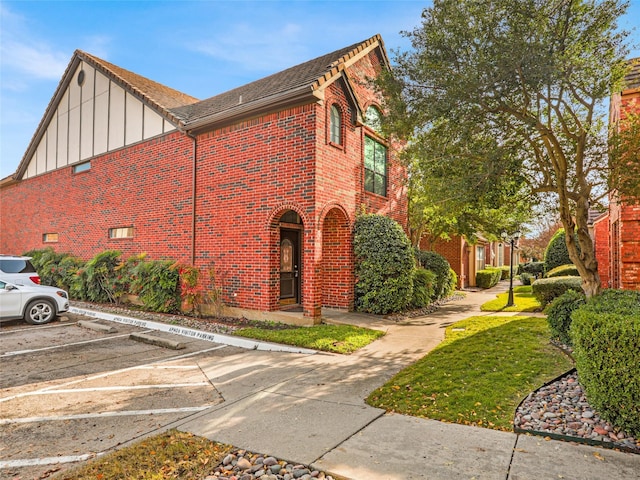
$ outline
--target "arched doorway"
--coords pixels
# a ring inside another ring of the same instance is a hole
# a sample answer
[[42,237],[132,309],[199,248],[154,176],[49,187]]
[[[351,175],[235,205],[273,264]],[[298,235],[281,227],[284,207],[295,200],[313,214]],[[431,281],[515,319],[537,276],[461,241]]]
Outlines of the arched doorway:
[[279,304],[282,309],[301,309],[302,301],[302,236],[303,226],[301,218],[294,210],[287,210],[281,216],[279,221]]

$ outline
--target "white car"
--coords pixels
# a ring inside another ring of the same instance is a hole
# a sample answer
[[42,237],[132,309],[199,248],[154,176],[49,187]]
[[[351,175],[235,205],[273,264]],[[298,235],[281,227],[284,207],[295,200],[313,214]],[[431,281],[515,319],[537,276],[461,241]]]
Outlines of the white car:
[[23,319],[27,322],[34,325],[45,324],[56,318],[60,313],[68,311],[69,305],[67,292],[55,287],[39,285],[16,285],[0,279],[0,321]]
[[0,257],[0,277],[5,281],[18,285],[27,285],[40,284],[40,279],[39,275],[31,262],[31,257],[22,256],[6,255],[2,254]]

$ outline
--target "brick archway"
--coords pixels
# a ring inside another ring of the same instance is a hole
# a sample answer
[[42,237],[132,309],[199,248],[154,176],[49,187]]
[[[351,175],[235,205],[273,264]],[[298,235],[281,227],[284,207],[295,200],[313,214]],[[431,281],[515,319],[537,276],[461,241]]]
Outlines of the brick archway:
[[354,301],[354,276],[352,235],[350,221],[344,210],[338,206],[333,206],[327,210],[322,222],[322,242],[321,283],[322,306],[327,307],[347,309],[352,310]]

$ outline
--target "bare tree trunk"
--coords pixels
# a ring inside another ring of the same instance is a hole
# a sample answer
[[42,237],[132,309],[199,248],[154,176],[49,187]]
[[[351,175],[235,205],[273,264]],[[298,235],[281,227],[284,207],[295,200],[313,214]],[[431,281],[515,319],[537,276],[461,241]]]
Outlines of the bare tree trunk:
[[[585,295],[589,298],[600,293],[601,287],[601,281],[598,273],[597,262],[595,255],[595,247],[588,229],[588,198],[582,197],[576,202],[576,208],[575,223],[567,205],[562,202],[560,210],[561,218],[565,231],[565,239],[569,256],[576,267],[582,280],[582,287]],[[576,235],[579,246],[576,243]]]

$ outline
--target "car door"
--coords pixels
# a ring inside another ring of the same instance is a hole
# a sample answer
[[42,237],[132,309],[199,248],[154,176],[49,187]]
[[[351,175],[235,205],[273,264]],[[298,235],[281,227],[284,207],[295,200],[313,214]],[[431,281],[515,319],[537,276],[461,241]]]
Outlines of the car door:
[[0,318],[18,318],[22,316],[22,294],[19,288],[0,280]]

